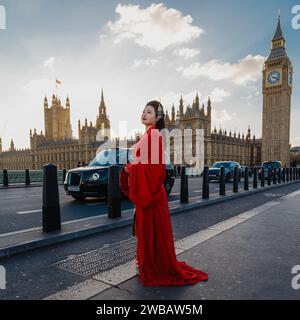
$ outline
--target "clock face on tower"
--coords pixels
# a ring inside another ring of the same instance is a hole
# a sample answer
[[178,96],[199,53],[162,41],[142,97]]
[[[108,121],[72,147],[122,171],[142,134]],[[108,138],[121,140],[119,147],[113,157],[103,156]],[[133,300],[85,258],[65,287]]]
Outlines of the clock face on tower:
[[274,85],[278,83],[279,83],[281,77],[281,73],[279,71],[275,70],[276,71],[272,71],[267,74],[267,81],[269,85]]

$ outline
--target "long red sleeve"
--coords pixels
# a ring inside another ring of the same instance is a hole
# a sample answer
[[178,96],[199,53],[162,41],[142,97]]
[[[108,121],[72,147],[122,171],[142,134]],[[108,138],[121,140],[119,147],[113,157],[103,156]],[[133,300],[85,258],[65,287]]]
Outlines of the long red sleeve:
[[[138,143],[135,149],[137,151],[146,141],[148,138],[148,163],[143,163],[139,162],[135,163],[130,163],[127,165],[128,169],[130,186],[129,189],[129,199],[137,206],[144,208],[155,206],[160,199],[163,186],[166,174],[166,169],[162,136],[160,133],[153,131],[150,138],[150,133],[145,134]],[[151,150],[151,141],[155,141],[152,139],[158,139],[159,143],[159,150]],[[156,164],[154,158],[158,155],[154,154],[151,160],[151,154],[160,152]]]

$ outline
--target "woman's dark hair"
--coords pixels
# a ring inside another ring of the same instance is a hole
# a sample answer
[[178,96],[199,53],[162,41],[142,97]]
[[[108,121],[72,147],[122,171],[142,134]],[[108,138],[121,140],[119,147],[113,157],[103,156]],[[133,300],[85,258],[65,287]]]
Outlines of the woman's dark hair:
[[162,104],[158,101],[154,100],[150,101],[145,106],[150,105],[154,108],[156,116],[160,115],[161,117],[156,123],[156,127],[160,132],[160,130],[165,128],[165,124],[164,119],[165,115],[164,113]]

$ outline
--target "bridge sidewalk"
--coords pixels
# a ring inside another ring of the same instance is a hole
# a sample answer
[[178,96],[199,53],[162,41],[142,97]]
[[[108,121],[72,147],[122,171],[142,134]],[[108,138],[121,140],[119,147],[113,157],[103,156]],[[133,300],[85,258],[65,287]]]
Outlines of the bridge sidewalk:
[[300,300],[300,289],[296,279],[296,273],[300,273],[300,190],[293,192],[238,215],[185,238],[174,242],[178,254],[177,258],[208,273],[209,277],[208,281],[198,283],[192,286],[174,287],[145,287],[140,282],[133,265],[129,269],[128,266],[119,267],[118,273],[126,272],[127,280],[118,280],[112,272],[93,278],[109,287],[104,289],[90,299],[100,300],[113,300],[124,299],[141,300],[154,299],[158,300],[165,299],[185,300],[190,299],[291,299]]

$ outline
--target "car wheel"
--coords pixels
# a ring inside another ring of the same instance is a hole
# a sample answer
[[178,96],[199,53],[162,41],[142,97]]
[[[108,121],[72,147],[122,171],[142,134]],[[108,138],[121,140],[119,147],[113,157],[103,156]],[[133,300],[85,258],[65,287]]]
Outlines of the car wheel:
[[87,196],[82,196],[72,195],[73,198],[78,201],[83,201],[86,197]]

